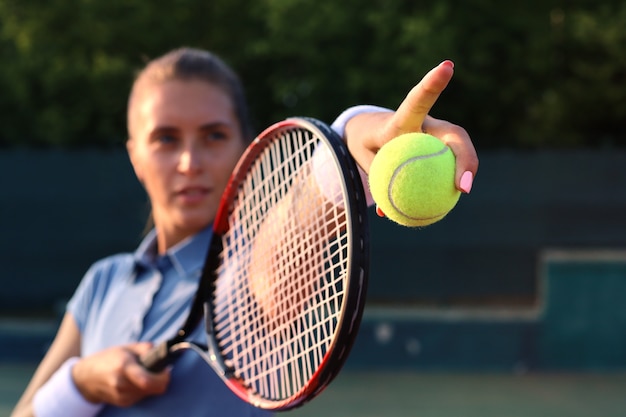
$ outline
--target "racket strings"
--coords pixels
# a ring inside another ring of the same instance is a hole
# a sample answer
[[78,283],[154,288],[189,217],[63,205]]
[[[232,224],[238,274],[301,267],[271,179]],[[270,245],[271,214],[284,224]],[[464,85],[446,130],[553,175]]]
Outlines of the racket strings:
[[[265,398],[279,399],[291,397],[303,391],[329,350],[342,310],[343,295],[346,286],[348,237],[343,206],[323,200],[312,180],[310,161],[317,146],[328,146],[306,131],[298,132],[275,139],[251,168],[251,174],[242,185],[231,216],[231,232],[225,236],[222,265],[216,285],[214,308],[216,334],[223,354],[245,384]],[[338,168],[331,164],[329,175],[341,176]],[[344,201],[346,195],[338,195],[327,201]],[[342,187],[338,187],[339,193],[345,193]]]

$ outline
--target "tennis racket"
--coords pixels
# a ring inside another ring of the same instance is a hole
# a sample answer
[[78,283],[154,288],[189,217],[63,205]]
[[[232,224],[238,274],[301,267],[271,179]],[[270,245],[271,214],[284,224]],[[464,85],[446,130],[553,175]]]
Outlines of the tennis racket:
[[[318,395],[337,375],[349,354],[360,324],[367,286],[369,253],[369,231],[364,190],[357,167],[340,137],[326,125],[314,119],[290,118],[268,128],[255,139],[241,157],[223,194],[213,227],[213,234],[198,289],[187,320],[176,336],[161,344],[141,360],[146,368],[155,371],[161,370],[173,362],[180,351],[190,348],[201,355],[234,393],[256,407],[278,411],[300,406]],[[201,346],[186,340],[204,318],[209,346]]]

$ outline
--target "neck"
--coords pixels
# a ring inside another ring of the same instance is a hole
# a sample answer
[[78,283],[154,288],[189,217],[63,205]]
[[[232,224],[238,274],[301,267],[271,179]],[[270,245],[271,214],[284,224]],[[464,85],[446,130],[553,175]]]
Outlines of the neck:
[[155,226],[156,231],[157,249],[159,255],[163,254],[168,250],[179,243],[188,238],[195,235],[205,229],[208,225],[203,225],[195,227],[180,228],[170,224],[168,225],[159,225],[158,222]]

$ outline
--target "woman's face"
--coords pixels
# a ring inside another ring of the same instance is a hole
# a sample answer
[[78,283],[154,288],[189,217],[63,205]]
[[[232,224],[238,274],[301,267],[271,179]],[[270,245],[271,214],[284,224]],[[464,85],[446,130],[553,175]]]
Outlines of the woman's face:
[[204,81],[196,80],[187,81],[172,80],[159,84],[154,84],[144,87],[132,104],[135,108],[130,113],[133,118],[131,136],[128,142],[128,150],[135,173],[144,186],[150,198],[154,222],[159,236],[159,250],[164,250],[206,227],[214,220],[221,195],[234,167],[245,147],[240,127],[235,115],[232,101],[223,90]]

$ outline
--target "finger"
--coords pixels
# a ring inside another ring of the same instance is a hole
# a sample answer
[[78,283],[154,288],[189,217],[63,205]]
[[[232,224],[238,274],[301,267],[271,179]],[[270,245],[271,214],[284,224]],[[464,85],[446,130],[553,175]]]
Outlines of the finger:
[[146,393],[129,383],[127,388],[123,390],[119,390],[115,392],[114,396],[107,402],[109,402],[120,407],[129,407],[140,401],[148,395]]
[[158,394],[163,393],[166,389],[170,380],[170,369],[165,369],[164,371],[157,373],[150,372],[138,363],[130,363],[125,368],[125,375],[130,383],[147,395]]
[[479,162],[477,154],[469,135],[462,127],[455,125],[446,121],[435,119],[429,117],[425,125],[426,129],[428,133],[438,138],[451,148],[456,158],[455,184],[458,189],[465,193],[469,193],[478,170]]
[[393,120],[393,127],[396,131],[392,132],[392,136],[397,136],[403,133],[416,131],[420,131],[424,120],[443,91],[447,86],[452,77],[454,70],[454,64],[450,61],[445,61],[427,73],[424,77],[408,94],[395,113]]
[[148,371],[144,366],[139,363],[139,357],[149,352],[153,345],[149,342],[140,342],[127,345],[123,348],[133,357],[126,364],[124,368],[124,374],[128,381],[146,394],[162,393],[169,383],[170,373],[169,369],[157,373]]
[[152,348],[153,347],[153,343],[149,342],[145,341],[147,342],[140,342],[129,344],[125,346],[124,345],[124,349],[137,356],[141,356],[148,353]]

